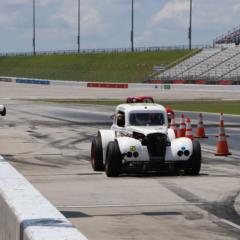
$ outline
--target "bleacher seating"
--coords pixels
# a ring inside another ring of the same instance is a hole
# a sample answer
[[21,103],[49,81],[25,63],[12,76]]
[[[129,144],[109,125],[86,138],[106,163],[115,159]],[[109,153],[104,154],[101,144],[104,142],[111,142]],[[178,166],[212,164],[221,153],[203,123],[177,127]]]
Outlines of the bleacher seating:
[[224,76],[228,73],[230,73],[234,70],[238,68],[239,68],[240,64],[240,48],[236,48],[231,50],[231,53],[235,54],[234,56],[229,58],[229,55],[230,51],[225,55],[228,56],[228,59],[217,65],[213,68],[206,72],[201,75],[204,77],[213,77],[217,76],[220,77]]
[[240,79],[240,47],[238,46],[227,48],[220,48],[204,49],[199,53],[162,73],[158,77],[158,79],[167,80],[191,80],[189,81],[202,80],[211,81],[228,80],[226,79],[233,80]]
[[179,78],[177,77],[182,76],[182,74],[190,69],[195,66],[197,66],[197,65],[218,53],[222,49],[218,48],[211,48],[209,49],[205,49],[203,50],[199,53],[187,59],[179,64],[168,70],[163,73],[160,77],[175,78]]
[[217,76],[220,76],[220,72],[218,70],[220,69],[219,66],[226,66],[231,58],[233,58],[239,54],[240,54],[240,48],[228,48],[230,49],[225,49],[221,51],[217,54],[213,56],[199,64],[192,68],[187,72],[187,76],[199,77],[200,76],[209,76],[209,73],[213,73]]

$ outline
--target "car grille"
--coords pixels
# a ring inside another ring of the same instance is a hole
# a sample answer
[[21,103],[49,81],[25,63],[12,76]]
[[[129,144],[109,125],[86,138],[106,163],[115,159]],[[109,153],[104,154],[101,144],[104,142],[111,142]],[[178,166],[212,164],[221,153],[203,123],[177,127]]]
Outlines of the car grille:
[[151,161],[163,161],[165,160],[165,156],[167,144],[167,137],[165,134],[159,133],[154,133],[152,134],[148,134],[147,137],[147,146]]

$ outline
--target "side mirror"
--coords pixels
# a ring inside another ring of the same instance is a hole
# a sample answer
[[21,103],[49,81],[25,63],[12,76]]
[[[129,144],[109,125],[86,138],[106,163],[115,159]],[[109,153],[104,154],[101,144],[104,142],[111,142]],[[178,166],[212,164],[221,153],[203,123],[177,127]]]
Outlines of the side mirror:
[[115,115],[116,114],[114,114],[109,117],[112,119],[114,119]]

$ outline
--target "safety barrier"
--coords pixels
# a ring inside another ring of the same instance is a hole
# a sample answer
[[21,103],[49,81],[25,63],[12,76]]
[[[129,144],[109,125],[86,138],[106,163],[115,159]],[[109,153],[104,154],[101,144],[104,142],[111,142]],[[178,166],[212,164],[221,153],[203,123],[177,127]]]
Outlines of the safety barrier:
[[115,88],[124,89],[133,88],[138,89],[136,88],[145,89],[157,89],[163,91],[165,90],[168,91],[172,90],[177,91],[191,91],[224,92],[240,92],[240,85],[231,85],[229,80],[225,80],[216,84],[209,85],[211,84],[205,84],[205,80],[199,80],[194,84],[184,84],[179,81],[175,82],[178,84],[165,83],[160,80],[156,81],[155,84],[151,83],[91,83],[87,82],[67,81],[56,80],[26,79],[25,78],[21,79],[17,79],[10,77],[0,77],[4,81],[15,83],[21,83],[34,84],[39,85],[39,84],[55,86],[70,86],[82,88]]
[[0,77],[0,82],[12,82],[13,81],[12,78],[6,77]]
[[8,163],[0,156],[0,231],[0,240],[7,240],[64,240],[68,239],[75,240],[87,240],[87,238],[80,233],[58,210],[35,189],[29,182]]
[[207,82],[208,81],[204,80],[199,79],[201,80],[196,80],[196,84],[207,84]]
[[144,81],[145,84],[160,84],[158,83],[165,84],[197,84],[214,85],[240,85],[240,81],[236,79],[237,80],[231,79],[214,79],[216,80],[210,79],[152,79]]
[[16,83],[29,84],[33,84],[46,85],[50,85],[50,81],[48,80],[41,80],[27,79],[16,79]]
[[230,80],[219,80],[218,83],[220,85],[232,85],[232,81]]
[[87,86],[89,88],[121,88],[126,89],[128,88],[128,84],[112,83],[88,83]]

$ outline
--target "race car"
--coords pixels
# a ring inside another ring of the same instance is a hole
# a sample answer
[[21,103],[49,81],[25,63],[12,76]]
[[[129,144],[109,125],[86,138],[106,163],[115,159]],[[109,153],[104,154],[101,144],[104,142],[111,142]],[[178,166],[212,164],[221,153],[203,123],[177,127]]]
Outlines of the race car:
[[6,114],[6,107],[4,105],[0,105],[0,115],[5,116]]
[[98,131],[97,136],[93,138],[91,148],[91,162],[92,168],[96,171],[104,171],[108,177],[116,177],[123,173],[126,173],[130,171],[139,172],[159,171],[169,169],[175,169],[184,170],[185,174],[198,175],[201,167],[201,147],[198,141],[189,139],[185,137],[181,138],[176,138],[174,131],[168,127],[167,113],[165,108],[161,105],[155,104],[138,103],[136,104],[122,104],[117,106],[114,115],[113,124],[109,130],[102,129]]
[[[126,103],[154,103],[154,99],[150,96],[131,96],[127,98]],[[170,126],[171,120],[174,116],[174,113],[172,109],[168,106],[167,105],[166,109],[168,117],[168,123]]]
[[152,97],[148,96],[131,96],[127,98],[126,103],[154,103],[154,101]]

